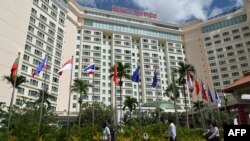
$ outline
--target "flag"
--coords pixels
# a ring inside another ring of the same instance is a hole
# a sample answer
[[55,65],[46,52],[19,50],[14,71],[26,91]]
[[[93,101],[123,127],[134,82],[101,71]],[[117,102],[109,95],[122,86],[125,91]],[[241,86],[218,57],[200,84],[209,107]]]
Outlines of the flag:
[[225,93],[222,91],[223,96],[225,104],[226,105],[227,105],[228,99]]
[[200,88],[198,79],[197,78],[195,82],[196,94],[199,95]]
[[38,66],[36,70],[36,71],[33,72],[32,77],[34,77],[34,76],[39,74],[42,70],[42,69],[46,67],[46,63],[47,59],[48,56],[46,55],[42,61]]
[[119,82],[118,78],[117,65],[115,63],[114,67],[113,80],[115,84],[118,84]]
[[194,88],[193,84],[189,71],[187,71],[187,80],[188,88],[190,92],[191,93],[192,93]]
[[208,100],[208,99],[206,91],[206,87],[204,83],[203,83],[201,79],[202,92],[202,96],[204,100],[205,99],[207,102]]
[[67,70],[71,70],[73,65],[73,62],[72,57],[71,59],[67,61],[67,62],[63,64],[62,68],[60,68],[60,69],[57,73],[61,76],[63,72],[63,71]]
[[212,94],[208,86],[208,96],[210,97],[210,101],[213,102],[214,102]]
[[221,99],[216,90],[215,91],[215,96],[218,108],[219,107],[221,107]]
[[18,65],[20,57],[20,53],[19,53],[13,64],[11,68],[11,78],[14,78],[17,74]]
[[139,82],[140,80],[139,72],[140,70],[140,65],[138,65],[136,69],[133,73],[131,80],[134,82]]
[[155,69],[153,79],[152,86],[154,89],[157,85],[157,76],[158,74]]
[[89,74],[94,74],[95,72],[95,65],[96,64],[92,63],[91,64],[84,68],[85,69],[83,70]]

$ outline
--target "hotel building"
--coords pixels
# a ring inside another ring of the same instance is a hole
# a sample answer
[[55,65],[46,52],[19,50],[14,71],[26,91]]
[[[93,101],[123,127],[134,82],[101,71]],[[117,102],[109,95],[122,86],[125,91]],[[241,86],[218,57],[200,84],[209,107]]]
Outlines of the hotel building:
[[[70,72],[65,72],[60,78],[56,73],[65,61],[74,56],[73,79],[80,78],[85,80],[95,85],[94,90],[95,96],[92,98],[92,89],[89,88],[87,97],[83,97],[83,101],[91,103],[93,99],[96,101],[101,101],[108,105],[114,102],[114,95],[115,91],[113,82],[109,77],[110,73],[109,71],[116,61],[131,66],[127,71],[131,76],[138,64],[141,66],[141,81],[139,84],[139,94],[138,91],[138,84],[125,79],[122,88],[122,97],[129,96],[137,98],[140,93],[142,103],[160,100],[168,100],[168,97],[163,96],[165,90],[171,82],[171,70],[178,68],[178,62],[185,61],[184,49],[180,25],[167,23],[143,17],[139,17],[80,6],[76,1],[72,0],[67,2],[63,0],[34,0],[20,5],[16,2],[6,3],[2,2],[2,21],[7,21],[3,29],[2,35],[7,34],[10,36],[1,36],[1,41],[5,43],[1,50],[1,56],[10,61],[1,61],[2,66],[6,67],[1,73],[1,75],[9,74],[11,66],[15,58],[18,51],[21,51],[21,57],[18,74],[25,76],[29,82],[24,84],[16,92],[15,104],[21,105],[25,100],[29,101],[33,101],[37,99],[38,95],[37,91],[41,89],[44,85],[43,78],[46,77],[46,86],[49,92],[54,98],[50,100],[55,111],[56,104],[59,111],[67,110],[68,98],[69,92]],[[47,66],[47,73],[43,70],[39,75],[33,78],[30,76],[47,53],[49,56]],[[92,80],[92,76],[82,71],[89,63],[94,61],[96,65],[96,72],[94,75],[94,83]],[[71,102],[71,111],[78,111],[78,101],[79,95],[72,93]],[[158,79],[157,88],[151,88],[151,85],[155,69],[158,73]],[[0,82],[4,87],[4,93],[10,95],[11,91],[10,86],[5,82]],[[179,105],[184,106],[183,95],[181,95],[177,102]],[[117,87],[117,104],[122,99],[118,96],[120,92]],[[23,18],[22,22],[15,22],[15,17]],[[2,99],[8,103],[9,99],[4,94]],[[16,32],[21,32],[17,37]],[[11,8],[9,5],[15,5]],[[10,48],[4,47],[9,45]]]
[[[171,72],[178,67],[178,62],[186,62],[194,65],[197,72],[197,77],[203,80],[210,88],[220,90],[228,84],[241,77],[243,72],[250,68],[249,48],[250,44],[249,15],[249,0],[245,0],[245,7],[235,12],[205,21],[195,21],[183,25],[168,23],[145,17],[141,17],[114,12],[85,7],[80,5],[74,0],[33,0],[21,2],[10,0],[7,2],[1,0],[0,9],[0,39],[1,43],[0,54],[2,58],[0,62],[1,71],[0,76],[8,75],[12,64],[17,55],[17,52],[21,52],[18,74],[25,76],[29,82],[24,84],[16,91],[15,104],[21,105],[26,101],[35,101],[38,96],[38,90],[42,89],[43,85],[47,87],[49,92],[54,98],[50,99],[53,110],[62,111],[67,111],[70,80],[70,72],[64,72],[60,78],[57,72],[63,64],[74,55],[73,79],[80,78],[94,84],[94,97],[92,97],[92,88],[89,88],[87,97],[83,97],[84,102],[92,103],[92,100],[101,101],[108,105],[114,103],[115,93],[114,84],[109,77],[110,73],[110,69],[117,61],[131,66],[127,73],[132,74],[138,64],[141,66],[141,80],[138,94],[138,84],[125,79],[122,88],[122,97],[129,96],[137,98],[140,93],[141,97],[140,102],[144,103],[159,100],[170,100],[163,94],[167,87],[171,82]],[[12,89],[5,81],[0,81],[1,88],[0,101],[9,103]],[[44,70],[38,76],[32,77],[30,76],[47,53],[49,55],[47,66],[47,74]],[[93,82],[92,76],[82,71],[90,62],[95,62],[96,66],[96,71]],[[78,112],[78,101],[79,95],[72,93],[70,107],[72,112]],[[157,88],[151,88],[154,70],[158,71],[158,79]],[[177,101],[180,106],[184,107],[184,96],[182,93]],[[119,88],[117,86],[117,104],[121,100]],[[186,105],[190,106],[190,101],[188,97]],[[44,77],[47,81],[44,85]]]

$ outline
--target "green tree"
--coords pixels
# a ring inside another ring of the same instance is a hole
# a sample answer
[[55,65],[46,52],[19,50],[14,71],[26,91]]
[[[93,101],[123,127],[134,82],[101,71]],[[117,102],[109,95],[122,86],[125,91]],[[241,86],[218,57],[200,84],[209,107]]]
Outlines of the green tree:
[[[180,96],[179,90],[180,88],[176,86],[174,78],[171,79],[173,79],[173,83],[170,84],[167,88],[164,93],[164,96],[170,97],[170,99],[174,101],[174,106],[176,117],[176,119],[175,119],[178,126],[179,122],[179,119],[177,109],[176,101]],[[170,94],[172,93],[173,95]],[[172,76],[173,78],[173,75]]]
[[79,127],[81,123],[81,116],[82,100],[84,95],[86,98],[87,94],[88,87],[92,87],[92,85],[88,83],[84,80],[78,78],[73,80],[74,82],[74,83],[71,87],[71,91],[80,95],[78,102],[80,106],[79,107]]
[[206,105],[202,102],[204,101],[195,101],[197,102],[193,102],[193,105],[194,111],[201,111],[201,108],[202,110],[205,106]]
[[[119,82],[120,90],[120,107],[122,107],[122,95],[121,97],[122,93],[122,87],[123,83],[122,79],[124,78],[127,79],[131,79],[131,75],[128,74],[128,69],[130,69],[130,65],[126,64],[123,65],[122,62],[117,62],[117,69]],[[109,76],[112,78],[114,74],[113,73],[114,67],[111,67],[110,70],[111,75]],[[115,97],[115,104],[116,102],[116,95]],[[116,104],[115,106],[117,106]],[[116,116],[118,116],[117,114]],[[117,117],[116,118],[117,120]]]
[[129,97],[131,96],[126,96],[126,98],[124,102],[123,110],[125,110],[126,107],[128,107],[130,112],[130,118],[131,120],[132,111],[135,110],[138,105],[137,99],[135,98]]
[[[50,103],[49,99],[53,99],[55,97],[51,95],[48,93],[48,90],[45,90],[44,93],[44,101],[43,101],[45,105],[45,103],[49,106],[47,108],[48,110],[51,106],[51,101]],[[38,94],[39,96],[37,100],[36,99],[35,104],[41,104],[42,100],[43,92],[43,90],[39,90]]]
[[186,81],[187,71],[188,71],[192,74],[196,73],[195,72],[194,66],[190,64],[186,64],[183,62],[179,62],[179,68],[173,72],[179,75],[179,79],[178,81],[181,86],[182,84],[183,89],[182,92],[184,96],[185,102],[186,118],[186,125],[189,129],[188,115],[187,108],[187,100],[185,92],[186,88],[185,87]]
[[[15,88],[20,88],[20,85],[29,81],[26,80],[26,77],[19,75],[17,75],[16,78],[16,83]],[[12,85],[13,88],[14,86],[14,78],[11,76],[3,76],[3,80],[8,80],[6,81]]]

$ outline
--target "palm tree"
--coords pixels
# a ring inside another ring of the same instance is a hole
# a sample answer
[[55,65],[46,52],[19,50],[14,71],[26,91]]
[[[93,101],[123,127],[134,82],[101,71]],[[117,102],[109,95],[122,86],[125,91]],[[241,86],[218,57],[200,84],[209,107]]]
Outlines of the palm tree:
[[205,106],[206,105],[202,102],[204,101],[196,101],[198,102],[194,102],[193,105],[194,111],[201,111],[201,108],[202,110]]
[[[49,94],[47,88],[44,92],[44,101],[42,101],[48,105],[47,109],[49,109],[51,106],[51,102],[49,100],[50,98],[54,98],[55,97]],[[39,90],[39,94],[38,92],[39,98],[34,102],[37,104],[41,104],[42,100],[43,92],[43,90]]]
[[183,62],[179,62],[179,68],[173,72],[179,74],[179,81],[178,79],[179,84],[183,86],[183,90],[182,91],[184,96],[185,102],[186,118],[186,125],[189,129],[188,113],[187,112],[187,103],[185,91],[186,78],[187,72],[188,71],[193,74],[195,73],[195,71],[194,66],[190,64],[186,64]]
[[[170,99],[174,101],[175,114],[176,118],[176,123],[178,126],[179,122],[179,119],[177,111],[176,101],[179,97],[180,95],[179,90],[180,88],[175,86],[172,82],[167,88],[165,91],[164,96],[170,97]],[[170,95],[171,92],[173,95]]]
[[13,88],[14,86],[15,84],[15,87],[15,88],[19,89],[21,84],[28,82],[26,79],[26,77],[19,75],[16,76],[16,85],[15,83],[14,85],[15,81],[14,83],[14,78],[11,76],[3,76],[3,80],[7,80],[7,82],[11,84]]
[[126,98],[124,102],[124,106],[123,109],[124,111],[126,107],[128,107],[130,112],[130,118],[131,120],[132,111],[135,110],[138,105],[137,99],[135,98],[129,97],[131,96],[126,96]]
[[79,127],[81,123],[81,115],[82,99],[84,95],[86,98],[87,94],[88,87],[92,87],[92,85],[81,79],[77,78],[77,79],[72,80],[74,81],[74,83],[71,87],[71,91],[80,95],[78,102],[80,106],[79,107]]
[[[121,97],[122,91],[122,85],[123,83],[122,78],[129,79],[131,79],[131,77],[128,73],[127,70],[131,68],[130,67],[128,64],[123,65],[121,62],[117,62],[117,69],[119,82],[120,90],[120,108],[122,105],[122,95]],[[114,67],[111,67],[110,72],[111,73],[110,77],[113,77],[114,74],[113,73]],[[115,97],[115,105],[116,103],[116,95]],[[122,112],[121,109],[120,112]],[[115,106],[117,106],[116,104]],[[117,114],[116,116],[118,116]],[[117,117],[116,118],[117,120]]]

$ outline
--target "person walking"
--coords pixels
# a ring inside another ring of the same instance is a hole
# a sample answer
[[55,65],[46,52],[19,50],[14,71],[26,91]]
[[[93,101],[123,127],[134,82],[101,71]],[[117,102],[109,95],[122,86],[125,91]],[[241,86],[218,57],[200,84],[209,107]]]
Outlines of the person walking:
[[111,141],[111,134],[109,128],[110,127],[108,127],[106,122],[103,122],[102,128],[103,127],[102,141]]
[[168,135],[169,141],[176,141],[176,127],[173,120],[171,119],[169,119],[168,122],[169,125],[168,130]]
[[217,123],[215,122],[212,123],[211,134],[208,138],[209,141],[220,141],[219,128],[218,130]]

